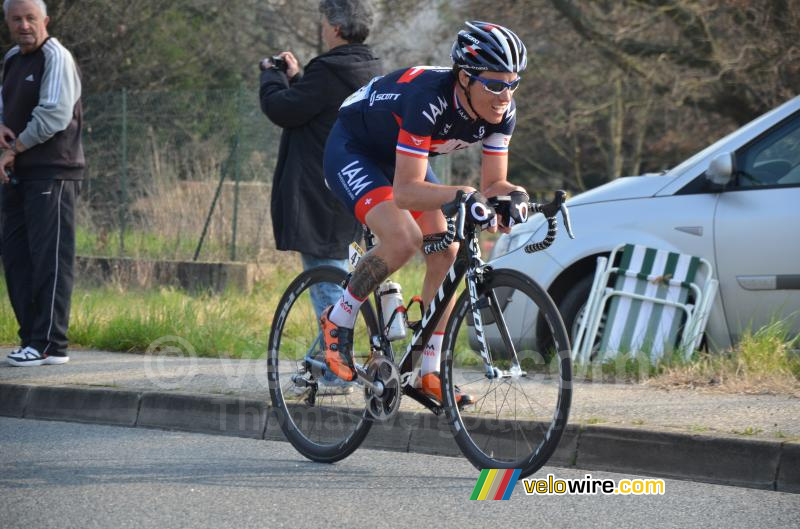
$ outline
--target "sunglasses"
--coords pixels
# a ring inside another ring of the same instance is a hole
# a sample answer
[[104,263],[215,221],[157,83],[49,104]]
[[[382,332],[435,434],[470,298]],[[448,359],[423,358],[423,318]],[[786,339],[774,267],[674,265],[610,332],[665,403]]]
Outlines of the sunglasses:
[[518,77],[513,81],[507,82],[500,80],[484,78],[465,72],[470,79],[478,81],[483,85],[485,90],[496,95],[500,95],[506,89],[513,93],[518,87],[522,78]]

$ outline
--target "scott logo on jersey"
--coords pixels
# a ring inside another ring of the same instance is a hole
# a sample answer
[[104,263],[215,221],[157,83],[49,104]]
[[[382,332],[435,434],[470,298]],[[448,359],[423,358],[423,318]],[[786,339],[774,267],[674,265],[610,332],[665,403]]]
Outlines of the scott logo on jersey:
[[395,93],[381,93],[381,94],[374,92],[370,97],[370,101],[369,106],[373,106],[376,101],[396,100],[402,95]]

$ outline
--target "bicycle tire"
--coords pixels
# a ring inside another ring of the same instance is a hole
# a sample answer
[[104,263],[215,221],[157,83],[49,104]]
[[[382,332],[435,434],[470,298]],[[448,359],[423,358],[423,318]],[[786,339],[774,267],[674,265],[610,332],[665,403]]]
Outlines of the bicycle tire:
[[[479,303],[485,338],[494,365],[509,371],[511,356],[501,336],[500,327],[507,327],[525,376],[488,379],[480,351],[480,343],[474,328],[469,292],[465,290],[459,298],[446,326],[441,367],[445,411],[455,439],[465,457],[478,469],[521,469],[519,479],[530,475],[543,466],[554,452],[566,427],[571,403],[571,358],[569,341],[564,324],[555,304],[545,290],[531,278],[514,270],[499,269],[487,271],[478,287]],[[553,335],[549,345],[554,351],[540,351],[532,331],[537,327],[530,310],[535,306]],[[461,410],[455,405],[454,391],[455,385],[475,398],[476,403]],[[496,293],[497,307],[490,300],[490,292]]]
[[[277,419],[287,439],[304,456],[316,462],[333,463],[348,456],[359,447],[369,432],[372,422],[366,411],[363,386],[353,383],[351,394],[344,390],[341,394],[325,395],[316,394],[312,404],[308,400],[310,388],[304,390],[295,383],[291,376],[299,375],[308,380],[318,381],[322,375],[314,369],[309,370],[304,358],[308,355],[321,360],[321,338],[316,311],[311,300],[312,287],[337,284],[340,289],[347,276],[346,272],[335,267],[321,266],[302,272],[287,288],[276,309],[269,336],[268,369],[269,391]],[[363,365],[370,351],[369,339],[378,333],[377,319],[368,299],[361,307],[354,331],[354,360]]]

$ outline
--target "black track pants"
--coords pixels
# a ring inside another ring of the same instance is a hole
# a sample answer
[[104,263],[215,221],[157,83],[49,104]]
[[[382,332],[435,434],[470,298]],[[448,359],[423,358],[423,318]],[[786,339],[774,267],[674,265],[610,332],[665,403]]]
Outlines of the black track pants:
[[0,206],[2,213],[2,258],[9,298],[20,327],[19,334],[22,346],[30,346],[48,355],[66,355],[75,252],[75,204],[81,182],[72,180],[24,180],[15,185],[3,185]]

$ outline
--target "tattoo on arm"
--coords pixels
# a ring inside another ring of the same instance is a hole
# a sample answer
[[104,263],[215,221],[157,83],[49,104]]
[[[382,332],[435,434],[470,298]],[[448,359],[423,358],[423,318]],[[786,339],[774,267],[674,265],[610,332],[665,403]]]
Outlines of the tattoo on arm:
[[389,275],[389,270],[385,261],[379,256],[366,254],[359,263],[350,281],[349,288],[352,294],[361,299],[368,297]]

